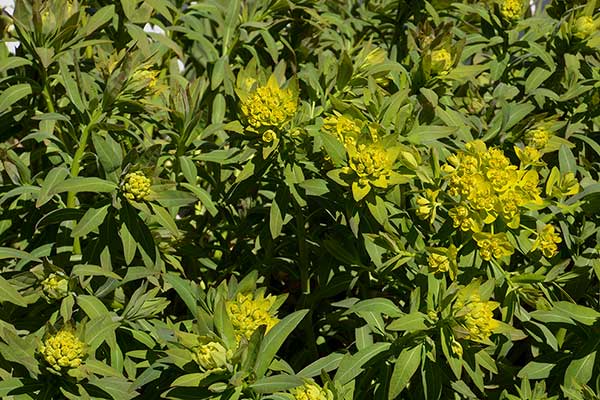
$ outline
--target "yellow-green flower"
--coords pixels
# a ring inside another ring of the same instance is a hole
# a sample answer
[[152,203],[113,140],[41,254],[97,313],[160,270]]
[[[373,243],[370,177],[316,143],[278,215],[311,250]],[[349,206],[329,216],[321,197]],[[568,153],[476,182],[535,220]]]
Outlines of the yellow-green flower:
[[282,89],[279,85],[275,77],[272,75],[265,86],[258,86],[245,98],[241,102],[241,111],[249,125],[256,129],[264,127],[277,128],[281,127],[292,118],[296,111],[297,107],[297,97],[290,88]]
[[139,171],[135,171],[127,174],[124,179],[123,184],[123,194],[127,199],[135,201],[142,201],[150,194],[151,180],[145,176],[143,172]]
[[463,205],[459,205],[449,210],[448,214],[453,220],[453,228],[459,228],[463,231],[470,231],[477,232],[481,229],[480,225],[476,220],[471,214],[468,208]]
[[456,275],[458,267],[457,262],[457,248],[453,245],[448,246],[450,247],[444,248],[446,247],[431,248],[429,258],[428,256],[429,271],[435,274],[440,274],[448,271],[452,280]]
[[501,3],[500,11],[503,17],[509,21],[513,21],[518,19],[522,17],[523,11],[523,0],[503,0],[502,5]]
[[260,296],[255,299],[253,294],[246,294],[238,293],[235,299],[226,302],[226,308],[234,329],[236,337],[238,341],[243,337],[249,339],[257,328],[262,325],[265,325],[268,331],[279,321],[271,310],[277,298],[268,295],[267,297]]
[[337,136],[339,140],[347,146],[355,146],[362,131],[363,122],[348,116],[342,115],[333,115],[325,118],[323,128],[326,132]]
[[67,277],[62,274],[52,273],[41,282],[43,291],[49,298],[56,299],[60,299],[68,295],[68,289],[69,281]]
[[453,64],[452,57],[449,51],[445,49],[434,50],[431,54],[431,69],[432,73],[436,74],[441,75],[447,74]]
[[526,133],[525,138],[527,145],[539,150],[544,148],[547,144],[553,133],[547,129],[543,127],[539,127],[534,129],[530,130]]
[[417,208],[416,209],[416,213],[419,218],[424,220],[427,219],[431,224],[435,220],[437,207],[442,204],[436,200],[441,190],[425,189],[423,196],[418,196],[416,199]]
[[323,388],[314,382],[314,380],[307,380],[304,385],[290,390],[290,392],[294,397],[295,400],[333,400],[333,394],[328,388]]
[[500,304],[492,301],[481,301],[478,294],[472,294],[468,301],[457,315],[460,315],[459,322],[467,331],[466,339],[479,342],[483,342],[487,341],[492,333],[499,325],[498,321],[493,319],[493,312]]
[[591,16],[579,16],[575,21],[573,27],[573,33],[575,37],[582,40],[587,38],[593,34],[596,30],[596,23]]
[[489,261],[493,258],[498,259],[506,256],[510,256],[514,253],[514,249],[508,240],[506,233],[502,232],[502,233],[495,234],[484,232],[480,232],[475,234],[474,233],[474,238],[479,248],[479,252],[483,260]]
[[212,341],[208,338],[200,338],[201,344],[193,349],[194,351],[193,360],[205,371],[223,370],[227,366],[228,360],[232,355],[231,351],[226,349],[221,343]]
[[265,143],[271,143],[276,140],[277,136],[275,132],[271,129],[267,129],[269,130],[264,131],[262,135],[262,141]]
[[539,248],[542,252],[545,257],[550,258],[558,253],[558,248],[557,244],[562,242],[560,235],[556,232],[555,227],[549,224],[545,225],[541,232],[538,236],[532,247],[532,251],[533,251]]
[[63,329],[53,336],[46,339],[40,347],[39,351],[47,362],[54,370],[59,371],[62,369],[74,368],[80,366],[85,355],[85,344],[77,338],[73,332],[69,329]]

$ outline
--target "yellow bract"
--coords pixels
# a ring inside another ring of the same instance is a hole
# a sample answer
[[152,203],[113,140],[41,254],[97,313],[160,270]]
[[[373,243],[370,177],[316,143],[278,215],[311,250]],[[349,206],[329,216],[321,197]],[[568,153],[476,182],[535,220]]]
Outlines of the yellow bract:
[[429,271],[433,273],[442,273],[449,272],[451,279],[455,278],[458,267],[457,262],[457,256],[458,250],[453,244],[448,247],[431,248],[429,258],[428,256]]
[[139,171],[135,171],[128,174],[124,177],[123,192],[124,196],[129,200],[140,201],[146,198],[150,194],[151,180],[145,176],[143,172]]
[[194,353],[193,358],[204,371],[212,371],[225,368],[227,364],[227,360],[232,356],[232,352],[227,350],[221,343],[212,341],[204,340],[205,342],[194,348]]
[[453,63],[452,61],[452,57],[449,51],[445,49],[434,50],[431,54],[431,72],[442,75],[446,74],[451,68]]
[[254,294],[243,294],[239,293],[234,300],[226,301],[226,308],[234,329],[236,337],[238,341],[243,337],[249,339],[257,328],[262,325],[265,325],[268,332],[279,320],[270,311],[277,298],[271,296],[254,298]]
[[52,273],[41,282],[42,286],[44,292],[49,298],[58,299],[65,297],[68,293],[68,284],[69,282],[67,278],[56,273]]
[[421,219],[425,220],[426,218],[431,224],[435,220],[436,214],[436,208],[442,204],[436,200],[441,190],[436,190],[426,189],[423,196],[418,196],[416,200],[417,205],[416,212],[417,216]]
[[310,380],[303,385],[299,387],[295,388],[290,391],[293,396],[295,400],[333,400],[333,393],[329,389],[323,388],[318,385],[314,381]]
[[560,235],[555,231],[555,227],[552,225],[545,225],[541,233],[539,233],[537,238],[533,245],[532,250],[533,251],[539,248],[542,252],[544,256],[549,258],[552,257],[558,253],[558,248],[557,244],[562,242]]
[[63,368],[72,368],[77,367],[81,364],[85,354],[84,347],[86,346],[75,336],[71,330],[63,329],[53,336],[45,340],[39,351],[51,367],[57,371],[59,371]]
[[596,24],[593,18],[589,16],[579,16],[575,21],[573,28],[574,36],[580,39],[585,39],[593,34],[596,30]]
[[508,240],[506,233],[502,232],[502,233],[495,234],[484,232],[473,234],[479,248],[479,252],[483,260],[489,261],[493,258],[498,259],[506,256],[510,256],[514,253],[514,249]]
[[329,133],[337,136],[340,141],[346,145],[352,146],[356,144],[360,136],[363,124],[362,121],[354,119],[350,117],[342,115],[334,115],[326,118],[324,120],[323,130]]
[[297,107],[297,97],[290,88],[282,89],[277,82],[275,77],[271,76],[266,85],[257,87],[250,93],[248,97],[242,100],[241,110],[249,125],[256,129],[263,127],[268,127],[279,128],[292,118],[296,111]]
[[490,336],[499,325],[498,321],[493,319],[493,310],[499,307],[499,303],[492,301],[482,301],[479,294],[474,292],[467,287],[460,291],[453,307],[457,321],[466,331],[464,338],[470,340],[478,342],[484,342],[488,341]]
[[518,19],[522,16],[523,10],[523,0],[504,0],[500,8],[502,16],[508,20],[514,20]]
[[[475,141],[466,144],[466,151],[460,151],[456,154],[447,158],[448,163],[441,168],[447,173],[446,178],[449,182],[447,191],[450,196],[459,197],[459,204],[450,211],[449,215],[453,218],[454,227],[466,231],[470,230],[474,232],[481,230],[482,225],[493,223],[499,216],[503,217],[509,227],[514,229],[519,226],[521,208],[529,203],[541,203],[538,173],[534,170],[521,169],[511,163],[502,150],[495,148],[487,149],[483,141]],[[526,153],[528,157],[535,158],[536,154],[533,149],[529,149]],[[524,168],[533,163],[523,163]]]

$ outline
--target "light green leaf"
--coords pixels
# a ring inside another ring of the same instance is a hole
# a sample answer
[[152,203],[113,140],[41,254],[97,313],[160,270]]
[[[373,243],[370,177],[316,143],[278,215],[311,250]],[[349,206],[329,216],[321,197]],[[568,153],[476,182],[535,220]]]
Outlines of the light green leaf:
[[108,209],[111,204],[108,204],[98,209],[92,208],[88,210],[77,224],[71,233],[71,237],[82,237],[94,230],[103,223],[108,213]]
[[395,400],[397,397],[408,384],[410,380],[417,370],[421,362],[421,354],[423,346],[419,345],[412,348],[406,348],[402,350],[395,363],[394,369],[391,377],[388,395],[388,400]]

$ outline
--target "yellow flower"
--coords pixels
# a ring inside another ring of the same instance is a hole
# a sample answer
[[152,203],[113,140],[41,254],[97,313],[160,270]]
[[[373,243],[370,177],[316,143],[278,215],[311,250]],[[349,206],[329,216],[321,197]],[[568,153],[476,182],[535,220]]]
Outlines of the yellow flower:
[[474,233],[474,238],[479,248],[479,252],[483,260],[489,261],[493,258],[499,259],[500,257],[510,256],[514,253],[514,249],[508,240],[506,233],[502,232],[502,233],[495,234],[484,232],[480,232],[475,234]]
[[452,57],[449,51],[445,49],[434,50],[431,54],[431,69],[432,73],[442,75],[447,74],[451,67],[453,63],[452,61]]
[[222,370],[226,367],[228,359],[232,356],[232,352],[227,350],[221,343],[212,341],[208,338],[200,338],[201,344],[194,348],[194,352],[193,359],[203,370],[207,371]]
[[277,82],[275,77],[271,76],[265,86],[257,86],[248,97],[242,100],[241,109],[242,113],[250,126],[256,129],[263,127],[279,128],[292,118],[296,111],[297,107],[297,97],[290,88],[282,89]]
[[440,190],[436,190],[426,189],[423,196],[418,196],[416,199],[417,208],[416,209],[416,213],[419,218],[424,220],[428,219],[431,224],[434,221],[436,216],[436,209],[441,203],[437,201]]
[[476,293],[470,296],[468,303],[464,306],[460,312],[462,318],[458,321],[467,331],[466,339],[479,342],[483,342],[487,341],[492,333],[499,325],[498,321],[493,319],[493,310],[499,306],[499,303],[490,301],[482,301]]
[[455,277],[458,269],[457,262],[457,248],[453,245],[448,246],[450,247],[431,248],[429,258],[428,256],[429,269],[433,274],[449,272],[451,279]]
[[343,115],[338,116],[334,115],[326,118],[324,120],[323,130],[331,134],[336,135],[341,142],[349,146],[356,145],[357,141],[360,136],[363,124],[362,121]]
[[54,370],[59,371],[62,369],[74,368],[80,366],[85,355],[84,343],[79,340],[70,329],[63,329],[55,335],[50,337],[44,341],[42,346],[40,346],[39,351],[47,362]]
[[244,294],[238,293],[235,299],[226,302],[226,308],[234,329],[237,341],[240,341],[242,337],[249,339],[257,328],[262,325],[266,325],[268,332],[279,321],[271,311],[271,309],[277,299],[269,295],[266,297],[261,296],[255,299],[253,294]]
[[596,30],[596,24],[594,20],[591,16],[579,16],[575,21],[573,28],[574,36],[581,40],[585,39],[593,34]]
[[150,193],[151,180],[145,176],[143,172],[139,171],[135,171],[127,174],[124,179],[123,184],[123,192],[125,197],[130,200],[137,201],[141,201],[145,199]]
[[275,132],[273,130],[269,129],[265,131],[264,131],[262,135],[262,138],[263,142],[267,143],[271,143],[276,140],[277,136]]
[[525,146],[522,150],[519,146],[514,146],[515,153],[521,162],[521,166],[538,165],[543,165],[543,162],[540,162],[540,158],[542,157],[542,153],[535,147],[529,146]]
[[462,346],[456,339],[452,338],[451,345],[451,349],[453,353],[454,354],[459,357],[462,357],[463,353],[463,349]]
[[41,282],[43,291],[50,298],[55,299],[59,299],[67,296],[68,292],[68,285],[69,283],[68,278],[62,274],[52,273]]
[[333,393],[329,389],[321,387],[312,380],[307,380],[304,385],[293,389],[290,392],[294,397],[295,400],[333,400]]
[[543,127],[538,127],[538,128],[530,130],[526,133],[525,138],[527,145],[539,150],[544,148],[547,144],[549,140],[552,135],[551,131]]
[[539,248],[542,252],[545,257],[550,258],[558,253],[558,248],[557,244],[563,242],[559,234],[555,232],[555,227],[552,225],[545,225],[541,233],[539,233],[537,238],[532,247],[531,252]]
[[523,11],[523,0],[504,0],[500,8],[500,11],[503,17],[508,20],[511,21],[519,19],[522,15]]
[[454,228],[459,228],[463,231],[470,231],[477,232],[481,229],[477,222],[471,215],[468,208],[463,205],[458,205],[450,210],[448,214],[453,220],[453,224]]

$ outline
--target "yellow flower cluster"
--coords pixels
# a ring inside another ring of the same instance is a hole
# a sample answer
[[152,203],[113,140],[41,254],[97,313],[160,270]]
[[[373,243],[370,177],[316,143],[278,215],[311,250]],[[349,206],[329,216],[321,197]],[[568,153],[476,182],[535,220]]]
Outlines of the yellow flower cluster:
[[499,326],[499,322],[493,319],[493,312],[500,304],[492,301],[482,301],[478,293],[473,293],[466,297],[460,293],[454,306],[454,310],[458,310],[455,314],[461,326],[465,328],[467,332],[465,338],[472,341],[483,342],[487,341],[495,329]]
[[441,75],[447,74],[451,67],[453,63],[452,61],[452,57],[449,51],[445,49],[434,50],[431,54],[431,71],[436,74]]
[[519,19],[522,15],[523,11],[523,0],[504,0],[500,8],[500,11],[503,17],[510,21]]
[[232,354],[221,343],[205,340],[205,342],[194,348],[194,352],[193,359],[203,370],[208,371],[220,370],[226,367],[228,358],[230,358]]
[[326,132],[337,136],[342,143],[347,146],[355,146],[362,130],[363,122],[344,115],[338,116],[334,115],[325,118],[323,128]]
[[434,248],[430,250],[431,252],[428,258],[429,270],[433,273],[442,273],[449,272],[452,279],[454,278],[457,268],[457,248],[453,245],[448,246],[450,247],[444,248]]
[[547,144],[552,134],[549,130],[543,127],[537,127],[539,128],[532,129],[527,132],[525,137],[526,143],[530,146],[535,148],[539,150],[543,149]]
[[266,297],[261,296],[255,299],[253,294],[243,294],[239,293],[234,300],[226,301],[226,308],[234,329],[238,342],[243,337],[249,339],[256,329],[262,325],[266,325],[268,331],[280,321],[272,314],[271,309],[277,299],[269,295]]
[[55,299],[59,299],[65,297],[68,293],[68,285],[69,281],[66,277],[55,273],[52,273],[41,282],[44,293],[50,298]]
[[483,260],[489,261],[493,258],[498,259],[506,256],[510,256],[514,253],[514,249],[508,240],[506,233],[502,232],[502,233],[495,234],[484,232],[480,232],[473,235],[479,248],[479,252]]
[[53,336],[45,340],[39,350],[43,357],[54,370],[59,371],[63,368],[72,368],[80,366],[85,355],[84,344],[74,334],[71,330],[63,329]]
[[123,192],[125,197],[130,200],[139,201],[144,200],[150,193],[151,180],[145,176],[143,172],[139,171],[135,171],[130,173],[125,176],[123,186]]
[[423,196],[418,196],[416,200],[417,207],[416,210],[416,214],[419,218],[424,220],[428,219],[431,224],[434,221],[436,216],[437,207],[442,204],[436,200],[441,190],[436,190],[426,189]]
[[583,40],[587,38],[593,34],[596,30],[596,23],[591,16],[579,16],[575,21],[573,29],[574,35],[576,38]]
[[539,248],[542,252],[545,257],[550,258],[558,253],[558,248],[557,244],[562,242],[560,235],[555,231],[555,227],[552,225],[545,225],[541,233],[539,233],[537,238],[533,245],[532,250],[533,251]]
[[282,89],[273,75],[268,81],[265,86],[258,86],[247,98],[242,100],[241,110],[249,125],[256,129],[263,127],[280,128],[293,117],[297,108],[297,97],[290,88]]
[[333,393],[328,389],[321,387],[312,380],[307,380],[305,384],[299,387],[295,388],[290,391],[293,396],[295,400],[333,400]]
[[454,197],[459,197],[459,204],[448,212],[453,219],[454,227],[462,230],[476,232],[480,231],[483,225],[492,223],[500,216],[505,220],[508,226],[514,229],[518,227],[520,222],[520,211],[523,206],[529,203],[539,203],[541,190],[538,186],[539,176],[535,170],[522,169],[512,164],[500,149],[494,148],[487,149],[483,141],[477,140],[466,145],[466,151],[460,151],[455,155],[448,157],[448,163],[442,167],[447,174],[448,186],[448,194]]

